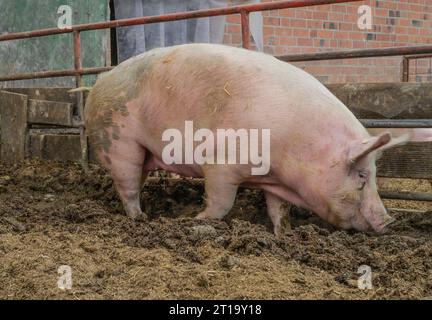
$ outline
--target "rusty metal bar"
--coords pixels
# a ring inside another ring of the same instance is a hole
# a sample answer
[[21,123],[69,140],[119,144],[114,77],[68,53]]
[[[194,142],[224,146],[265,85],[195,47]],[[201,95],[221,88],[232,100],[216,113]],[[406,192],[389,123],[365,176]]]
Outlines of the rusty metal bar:
[[[332,52],[317,53],[309,54],[301,54],[278,56],[277,58],[283,61],[290,62],[325,60],[357,58],[382,57],[389,56],[400,56],[412,54],[418,54],[428,52],[432,52],[432,46],[413,46],[409,47],[383,48],[376,49],[356,50]],[[55,77],[72,76],[76,74],[77,70],[62,70],[60,71],[47,71],[17,74],[12,76],[0,76],[0,81],[6,81],[27,79],[42,78]],[[79,70],[79,74],[93,74],[107,71],[112,69],[114,67],[101,67],[97,68],[88,68]],[[412,59],[414,57],[406,57]]]
[[[428,58],[432,58],[432,53],[430,54],[421,54],[404,56],[402,66],[402,82],[409,82],[410,70],[410,61],[413,60],[423,59]],[[419,75],[416,70],[416,75]],[[426,74],[431,74],[429,73],[423,73]]]
[[[84,116],[84,99],[83,92],[77,92],[77,98],[78,114],[81,122],[79,128],[80,135],[81,153],[81,162],[84,169],[87,170],[88,168],[88,145],[87,138],[85,133]],[[74,31],[74,62],[76,83],[76,87],[82,87],[82,76],[78,71],[82,69],[81,48],[81,40],[80,31]]]
[[224,8],[216,8],[205,10],[200,10],[185,12],[165,14],[165,15],[143,17],[137,18],[121,19],[117,20],[75,25],[70,28],[66,29],[51,28],[32,31],[6,34],[0,36],[0,41],[21,39],[67,33],[71,33],[75,31],[80,31],[104,29],[145,24],[165,22],[195,18],[208,17],[223,15],[237,14],[241,14],[242,11],[247,12],[263,11],[281,9],[303,7],[320,5],[364,1],[362,0],[287,0],[247,5],[232,6]]
[[403,192],[383,191],[379,192],[379,193],[382,198],[389,199],[407,200],[414,201],[432,201],[432,194],[428,193],[408,192]]
[[250,33],[249,16],[249,12],[245,11],[241,11],[241,19],[242,39],[242,44],[243,48],[248,49],[250,48]]
[[378,57],[393,56],[398,56],[418,54],[432,53],[432,44],[427,46],[412,46],[406,47],[384,48],[372,49],[350,50],[346,51],[326,52],[315,53],[305,54],[299,54],[279,56],[277,58],[283,61],[290,62],[312,61],[321,60],[331,60],[340,59],[361,58]]
[[398,120],[392,119],[360,119],[360,121],[365,127],[370,128],[432,128],[432,119],[402,119]]
[[432,54],[421,54],[417,55],[411,55],[404,57],[407,58],[409,60],[415,59],[432,58]]
[[13,75],[5,76],[0,76],[0,81],[9,81],[18,80],[48,78],[62,77],[71,76],[75,76],[77,73],[81,75],[96,74],[108,71],[114,68],[110,66],[111,67],[101,67],[85,68],[80,70],[72,69],[65,70],[49,71],[44,71],[28,73],[21,73]]
[[82,86],[82,78],[78,71],[82,69],[81,52],[81,41],[80,32],[75,30],[74,35],[74,64],[75,70],[76,84],[77,88]]
[[402,82],[409,82],[409,64],[410,62],[408,57],[404,56],[402,62]]

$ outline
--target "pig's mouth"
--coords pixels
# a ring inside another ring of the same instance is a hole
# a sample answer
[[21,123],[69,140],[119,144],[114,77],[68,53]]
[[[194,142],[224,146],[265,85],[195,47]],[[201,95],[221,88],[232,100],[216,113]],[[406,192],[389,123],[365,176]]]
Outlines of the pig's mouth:
[[396,221],[396,220],[386,213],[388,212],[373,213],[372,211],[368,211],[365,215],[360,214],[360,215],[364,220],[363,224],[367,224],[369,230],[367,231],[373,231],[377,233],[378,234],[384,234],[389,231],[389,226]]
[[395,221],[395,219],[389,216],[386,219],[386,220],[377,225],[372,225],[373,230],[379,234],[384,234],[388,232],[389,230],[390,225],[392,225]]
[[388,232],[390,227],[396,220],[386,213],[382,213],[378,214],[369,212],[367,215],[363,215],[360,209],[355,215],[350,218],[344,220],[344,219],[339,218],[337,222],[332,219],[333,224],[343,229],[354,229],[361,232],[373,232],[379,234],[384,234]]

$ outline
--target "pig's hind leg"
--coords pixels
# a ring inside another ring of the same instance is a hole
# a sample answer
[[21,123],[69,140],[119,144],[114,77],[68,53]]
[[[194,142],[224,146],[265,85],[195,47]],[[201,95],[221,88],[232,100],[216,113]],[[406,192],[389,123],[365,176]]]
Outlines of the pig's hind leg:
[[195,218],[202,219],[221,219],[229,212],[233,205],[235,200],[238,187],[240,183],[232,177],[236,177],[229,170],[217,169],[213,166],[210,170],[205,170],[205,183],[206,205],[205,210],[198,214]]
[[127,215],[134,220],[144,220],[147,218],[146,214],[142,212],[140,204],[140,192],[143,181],[147,175],[147,172],[143,173],[143,167],[145,156],[145,149],[135,141],[122,141],[117,140],[114,144],[108,156],[104,158],[105,166],[109,169],[116,188],[121,199]]
[[291,228],[289,212],[290,210],[290,206],[288,203],[277,196],[265,190],[265,196],[267,207],[267,212],[273,224],[274,228],[274,233],[277,237],[281,237],[290,232]]

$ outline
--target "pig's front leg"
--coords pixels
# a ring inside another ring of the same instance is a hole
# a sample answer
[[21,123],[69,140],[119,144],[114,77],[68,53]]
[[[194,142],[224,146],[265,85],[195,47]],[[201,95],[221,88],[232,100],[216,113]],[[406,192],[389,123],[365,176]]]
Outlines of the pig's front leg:
[[232,178],[236,175],[228,170],[218,169],[215,167],[210,168],[212,169],[205,170],[205,182],[206,204],[205,210],[198,214],[195,218],[202,219],[222,219],[231,209],[234,203],[239,183]]
[[267,212],[273,224],[274,228],[274,234],[278,237],[284,236],[291,231],[291,228],[289,212],[290,206],[288,203],[277,196],[265,190],[265,195],[267,207]]
[[109,168],[115,186],[121,199],[127,215],[134,220],[145,220],[148,216],[142,212],[140,204],[140,193],[143,181],[148,173],[143,171],[143,166],[145,155],[145,150],[138,143],[131,141],[117,141],[112,145],[114,146],[108,156],[100,157],[101,162],[108,170]]

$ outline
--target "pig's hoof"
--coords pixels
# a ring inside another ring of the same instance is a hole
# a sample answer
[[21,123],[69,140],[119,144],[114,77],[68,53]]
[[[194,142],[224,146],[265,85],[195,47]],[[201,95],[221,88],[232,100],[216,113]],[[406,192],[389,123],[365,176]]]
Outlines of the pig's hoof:
[[198,216],[197,214],[195,218],[198,219],[209,219],[209,218],[206,212],[202,212],[198,214]]
[[280,224],[274,227],[274,233],[277,238],[281,238],[292,234],[292,230],[290,221],[289,216],[287,216],[282,219]]
[[134,221],[138,221],[140,222],[147,221],[148,219],[148,218],[147,214],[143,213],[140,214],[134,218]]
[[148,219],[147,215],[140,210],[131,210],[127,212],[127,215],[134,221],[146,221]]
[[279,227],[274,229],[274,233],[277,239],[278,238],[282,238],[286,236],[292,235],[292,231],[291,228],[283,228]]

